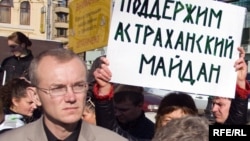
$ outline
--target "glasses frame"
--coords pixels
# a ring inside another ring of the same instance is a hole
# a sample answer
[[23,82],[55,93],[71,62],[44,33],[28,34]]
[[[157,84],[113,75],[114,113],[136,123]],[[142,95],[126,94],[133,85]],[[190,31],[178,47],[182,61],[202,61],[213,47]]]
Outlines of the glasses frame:
[[[68,85],[65,85],[66,90],[65,93],[66,94],[56,95],[51,94],[52,89],[56,89],[54,88],[47,88],[49,89],[45,88],[44,88],[36,86],[35,87],[39,90],[51,96],[51,97],[64,96],[68,93],[68,88],[69,90]],[[75,92],[74,87],[73,89],[74,85],[69,86],[74,94],[77,94],[87,92],[88,88],[88,83],[86,82],[79,82],[84,84],[84,88],[82,92]]]

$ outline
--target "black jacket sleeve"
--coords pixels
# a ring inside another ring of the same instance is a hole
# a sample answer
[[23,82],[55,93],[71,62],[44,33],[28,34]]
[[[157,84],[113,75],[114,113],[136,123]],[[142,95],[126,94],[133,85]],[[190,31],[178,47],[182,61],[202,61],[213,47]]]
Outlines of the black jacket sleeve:
[[244,99],[239,97],[239,96],[235,95],[237,96],[233,99],[232,100],[230,109],[228,118],[227,119],[225,123],[223,124],[232,125],[242,125],[247,124],[247,119],[248,103],[248,99]]
[[113,104],[112,100],[96,100],[95,98],[96,121],[97,125],[111,130],[126,138],[130,141],[151,141],[148,139],[139,139],[133,136],[121,128],[117,122],[115,117],[114,112]]

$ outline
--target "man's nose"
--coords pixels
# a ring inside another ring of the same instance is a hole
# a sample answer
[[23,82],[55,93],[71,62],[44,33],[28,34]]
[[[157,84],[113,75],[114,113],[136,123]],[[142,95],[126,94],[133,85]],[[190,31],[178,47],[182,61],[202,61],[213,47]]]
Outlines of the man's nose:
[[70,89],[67,89],[67,93],[64,95],[65,101],[71,102],[75,102],[76,100],[76,95],[73,91],[71,87]]
[[213,104],[211,110],[213,112],[217,111],[218,110],[218,106],[215,104]]
[[32,105],[33,109],[37,109],[37,104],[35,103],[33,103],[33,107]]

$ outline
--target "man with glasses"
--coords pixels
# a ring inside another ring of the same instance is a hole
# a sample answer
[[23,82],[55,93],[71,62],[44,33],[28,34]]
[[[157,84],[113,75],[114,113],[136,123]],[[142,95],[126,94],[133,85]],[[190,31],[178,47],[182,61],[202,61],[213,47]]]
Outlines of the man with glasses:
[[34,97],[38,96],[39,102],[41,102],[43,109],[43,116],[39,120],[17,129],[12,130],[0,135],[0,140],[17,141],[56,141],[60,140],[67,141],[103,141],[104,139],[110,141],[125,141],[126,139],[111,131],[85,122],[81,119],[85,105],[85,102],[88,86],[86,82],[87,71],[86,66],[83,62],[77,55],[70,51],[62,48],[58,48],[45,51],[32,60],[29,70],[30,74],[29,75],[31,83],[34,85],[34,90],[38,93]]

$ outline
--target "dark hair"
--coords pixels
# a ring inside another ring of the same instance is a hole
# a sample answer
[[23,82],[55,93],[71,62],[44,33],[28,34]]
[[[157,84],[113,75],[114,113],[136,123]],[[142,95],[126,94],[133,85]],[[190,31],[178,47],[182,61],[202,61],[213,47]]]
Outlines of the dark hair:
[[113,93],[116,93],[122,91],[132,91],[140,93],[143,93],[144,90],[143,87],[130,85],[123,84],[119,84],[118,83],[114,84],[115,86],[115,92]]
[[20,44],[24,43],[25,45],[25,47],[31,46],[32,44],[32,43],[28,37],[24,34],[21,32],[14,32],[6,38],[9,40],[11,40],[18,44]]
[[6,109],[7,108],[11,107],[13,103],[12,102],[12,98],[16,98],[19,99],[23,97],[26,97],[26,88],[32,86],[30,83],[23,79],[17,78],[15,78],[13,79],[5,84],[5,85],[0,88],[0,97],[3,101],[3,105]]
[[172,113],[174,111],[178,109],[182,109],[185,114],[192,115],[198,115],[198,110],[192,97],[186,93],[180,92],[171,92],[162,99],[160,103],[159,107],[157,111],[156,118],[156,128],[158,128],[160,123],[160,118],[166,114]]
[[137,106],[138,105],[143,104],[144,101],[143,88],[138,86],[134,86],[128,85],[118,84],[118,86],[116,88],[115,93],[113,98],[115,103],[119,103],[129,100],[127,101],[131,101],[133,104],[133,105]]

